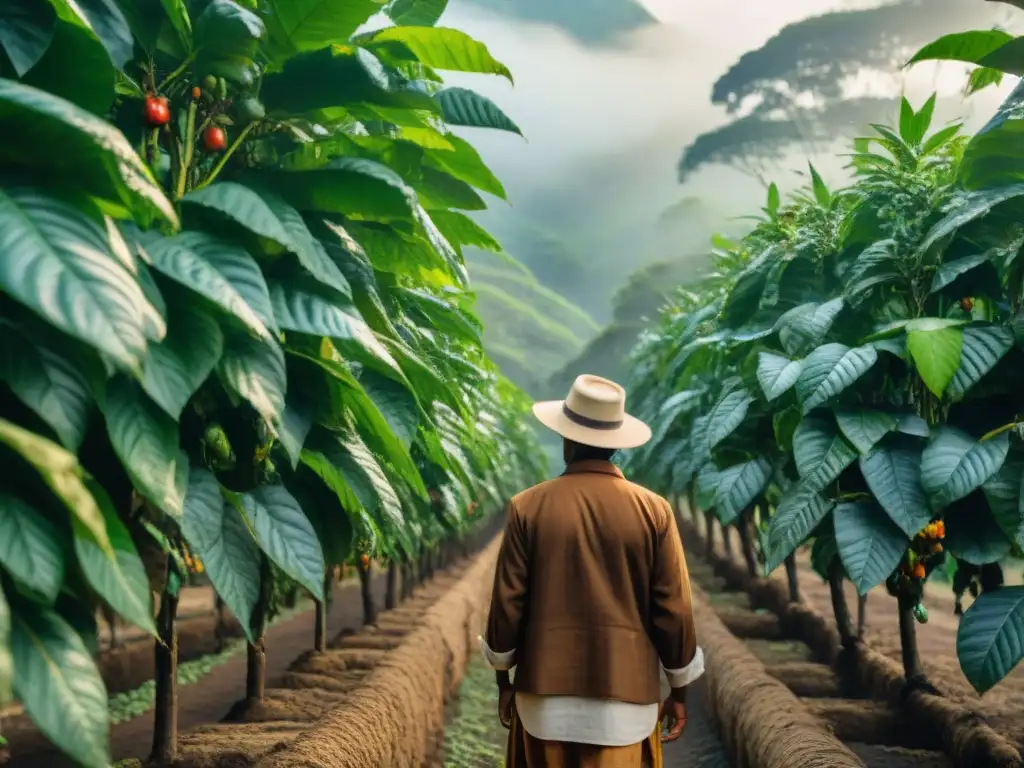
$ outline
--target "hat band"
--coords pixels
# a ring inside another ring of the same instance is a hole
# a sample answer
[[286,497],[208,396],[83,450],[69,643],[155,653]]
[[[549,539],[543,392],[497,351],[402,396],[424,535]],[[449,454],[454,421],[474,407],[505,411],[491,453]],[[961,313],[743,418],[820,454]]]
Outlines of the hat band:
[[599,430],[616,430],[623,426],[624,420],[609,421],[593,419],[582,415],[572,410],[567,404],[563,404],[563,412],[565,416],[573,422],[584,427]]

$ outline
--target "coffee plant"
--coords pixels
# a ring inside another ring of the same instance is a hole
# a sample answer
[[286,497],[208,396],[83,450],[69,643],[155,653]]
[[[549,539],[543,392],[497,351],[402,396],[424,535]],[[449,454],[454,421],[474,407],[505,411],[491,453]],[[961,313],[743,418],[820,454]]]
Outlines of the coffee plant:
[[[262,696],[264,631],[280,595],[296,583],[322,605],[336,565],[373,557],[409,564],[475,527],[471,503],[490,509],[544,472],[542,456],[522,419],[528,404],[485,355],[461,249],[501,247],[465,213],[486,207],[480,191],[504,199],[503,186],[453,126],[519,130],[495,104],[469,89],[444,87],[441,70],[512,76],[481,44],[459,31],[436,26],[445,0],[215,0],[75,2],[64,0],[0,1],[0,120],[5,138],[0,153],[0,378],[5,394],[0,407],[0,708],[16,697],[48,738],[84,766],[109,766],[107,693],[93,660],[98,606],[157,636],[155,760],[175,756],[175,617],[178,589],[197,565],[242,626],[249,646],[249,699]],[[388,18],[369,32],[365,23],[381,10]]]
[[[1021,149],[1023,90],[1019,85],[990,123],[972,137],[962,135],[962,125],[932,126],[934,96],[917,109],[903,99],[897,127],[878,125],[851,147],[849,186],[830,190],[812,166],[807,187],[785,201],[774,184],[752,231],[737,243],[717,238],[708,275],[684,287],[634,353],[634,408],[658,426],[653,442],[629,458],[633,475],[670,494],[687,495],[691,508],[712,513],[723,526],[737,527],[750,571],[771,572],[807,544],[816,571],[830,581],[837,622],[844,644],[856,641],[841,583],[848,578],[862,595],[882,584],[898,603],[904,668],[908,682],[926,683],[915,640],[915,623],[929,620],[921,600],[924,583],[935,570],[950,574],[958,597],[968,590],[978,597],[962,616],[956,647],[964,674],[980,693],[997,684],[1024,656],[1024,587],[1004,586],[1000,562],[1021,555],[1024,544],[1024,348],[1024,227],[1024,153]],[[948,57],[976,63],[969,91],[1024,71],[1023,41],[996,30],[949,36],[923,49],[913,61]]]

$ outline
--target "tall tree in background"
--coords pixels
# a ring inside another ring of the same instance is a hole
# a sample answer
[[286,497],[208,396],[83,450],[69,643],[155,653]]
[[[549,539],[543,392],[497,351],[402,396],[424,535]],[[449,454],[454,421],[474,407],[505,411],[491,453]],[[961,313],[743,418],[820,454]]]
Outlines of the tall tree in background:
[[677,169],[681,182],[706,164],[726,164],[762,179],[765,167],[796,145],[811,154],[841,134],[843,127],[857,128],[880,119],[891,105],[891,99],[851,95],[850,82],[863,74],[892,76],[895,94],[900,69],[917,48],[939,35],[963,28],[965,24],[989,25],[1000,15],[992,5],[954,0],[898,0],[880,7],[830,13],[789,24],[759,48],[746,53],[713,85],[712,103],[723,106],[734,121],[699,136],[685,149]]

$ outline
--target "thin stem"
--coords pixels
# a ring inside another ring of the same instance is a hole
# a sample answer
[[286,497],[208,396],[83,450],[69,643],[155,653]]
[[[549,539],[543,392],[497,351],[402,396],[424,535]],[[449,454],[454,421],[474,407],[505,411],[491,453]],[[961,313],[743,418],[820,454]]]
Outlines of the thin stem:
[[181,161],[180,173],[177,181],[176,194],[176,199],[180,199],[184,196],[193,156],[195,135],[194,133],[197,104],[194,100],[189,103],[185,135],[185,143],[184,152]]
[[177,680],[178,640],[175,620],[178,604],[178,597],[165,590],[161,597],[157,622],[160,642],[155,644],[155,683],[156,687],[152,749],[151,758],[154,762],[164,763],[174,760],[177,754]]
[[194,60],[196,56],[195,52],[188,55],[179,66],[165,77],[156,90],[160,92],[164,91],[168,85],[184,73]]
[[832,564],[829,570],[829,585],[834,614],[841,641],[844,647],[851,647],[855,639],[853,632],[850,613],[845,594],[843,573],[841,565],[837,558]]
[[233,154],[241,144],[244,139],[256,124],[256,122],[251,122],[245,126],[232,143],[224,153],[212,170],[209,176],[202,182],[196,186],[196,189],[201,189],[207,186],[215,180]]

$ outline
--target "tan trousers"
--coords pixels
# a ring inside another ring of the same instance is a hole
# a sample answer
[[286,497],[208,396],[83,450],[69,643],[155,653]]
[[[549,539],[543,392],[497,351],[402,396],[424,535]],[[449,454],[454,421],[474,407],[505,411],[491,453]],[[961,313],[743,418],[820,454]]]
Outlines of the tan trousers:
[[610,747],[564,742],[543,741],[532,736],[521,726],[515,707],[513,707],[506,759],[506,768],[662,768],[661,723],[656,724],[654,732],[644,742],[621,747]]

